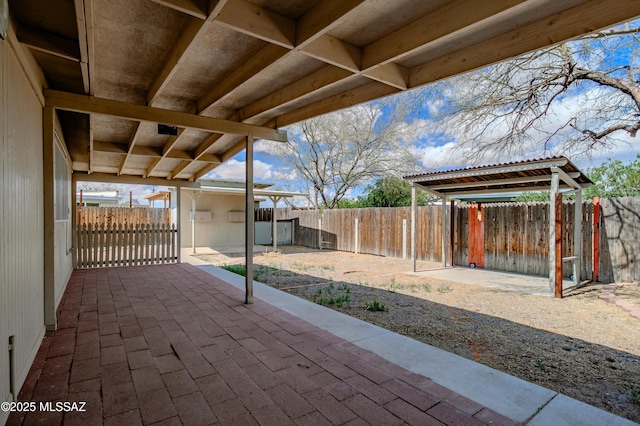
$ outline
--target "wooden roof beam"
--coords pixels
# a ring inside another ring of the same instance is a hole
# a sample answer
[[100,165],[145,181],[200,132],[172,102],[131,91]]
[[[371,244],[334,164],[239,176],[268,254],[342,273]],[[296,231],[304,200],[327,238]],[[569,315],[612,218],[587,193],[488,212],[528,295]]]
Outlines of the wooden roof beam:
[[118,176],[122,174],[126,164],[126,162],[133,150],[136,142],[137,137],[139,136],[140,122],[136,122],[134,130],[129,141],[126,155],[123,157],[119,166],[117,174]]
[[[152,106],[159,94],[175,73],[196,38],[205,31],[206,27],[215,19],[220,11],[226,3],[226,0],[212,1],[210,10],[205,18],[195,17],[190,18],[184,27],[177,41],[171,50],[151,85],[147,95],[147,104]],[[157,0],[166,6],[166,1]]]
[[89,71],[89,50],[88,46],[87,23],[85,15],[85,6],[83,0],[74,0],[74,4],[78,33],[78,40],[80,57],[79,58],[83,83],[84,93],[88,94],[90,90]]
[[46,105],[59,109],[92,114],[100,114],[132,120],[154,122],[224,134],[228,133],[245,136],[252,134],[255,138],[279,141],[286,141],[287,136],[286,131],[246,124],[228,120],[199,116],[187,113],[132,104],[95,97],[45,89]]
[[162,149],[162,153],[161,157],[153,160],[151,164],[147,169],[144,176],[149,176],[155,169],[159,163],[162,159],[167,157],[180,138],[184,134],[185,128],[179,128],[177,134],[177,135],[170,137],[165,144]]
[[191,164],[191,161],[187,160],[183,160],[177,167],[172,170],[170,174],[165,178],[168,180],[172,180],[186,168]]
[[509,0],[497,2],[493,0],[459,0],[447,4],[443,7],[436,10],[367,46],[363,50],[362,66],[365,69],[399,59],[409,54],[425,49],[430,43],[491,17],[525,2],[525,0]]
[[409,69],[409,87],[412,88],[468,71],[479,68],[528,52],[537,50],[556,43],[560,43],[575,37],[628,20],[628,16],[640,16],[640,2],[633,0],[618,0],[613,8],[610,3],[599,0],[592,0],[550,16],[475,45],[465,48],[446,56],[435,59]]
[[75,62],[80,62],[81,58],[78,42],[59,35],[35,28],[25,27],[20,27],[17,32],[17,36],[20,43],[31,48],[31,49],[52,55],[64,59]]
[[277,45],[290,49],[294,47],[296,28],[295,21],[289,18],[243,0],[230,0],[217,16],[217,21],[235,30]]
[[[324,0],[317,4],[298,20],[295,26],[296,32],[295,46],[294,50],[273,44],[269,44],[246,62],[237,70],[216,85],[198,101],[198,113],[203,114],[210,107],[230,93],[246,81],[250,79],[270,65],[283,58],[290,53],[301,49],[343,22],[350,13],[354,13],[358,6],[362,4],[365,0]],[[236,29],[241,30],[244,24],[238,23]],[[231,22],[227,21],[227,25],[231,27]],[[290,31],[286,27],[283,31]]]
[[176,10],[202,20],[207,18],[207,0],[150,0],[155,3],[160,4],[166,7]]

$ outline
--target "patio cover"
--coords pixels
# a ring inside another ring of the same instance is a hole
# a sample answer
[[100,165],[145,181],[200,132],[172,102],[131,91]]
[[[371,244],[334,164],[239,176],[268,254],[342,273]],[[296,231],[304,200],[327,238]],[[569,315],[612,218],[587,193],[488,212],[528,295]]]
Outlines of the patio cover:
[[[247,212],[253,201],[253,141],[260,139],[283,141],[288,137],[283,127],[316,116],[391,95],[640,17],[640,3],[636,0],[475,0],[394,1],[378,0],[119,0],[8,0],[0,3],[0,13],[9,15],[6,36],[44,108],[44,145],[53,147],[58,121],[62,140],[70,155],[74,185],[78,180],[194,187],[195,181],[246,148]],[[53,198],[53,184],[45,186],[45,197]],[[53,158],[45,157],[44,167],[53,169]]]
[[[404,179],[412,184],[412,251],[413,271],[416,272],[415,221],[417,208],[416,197],[416,189],[422,190],[438,197],[442,200],[442,266],[446,266],[447,199],[453,200],[463,196],[466,200],[470,195],[541,191],[550,191],[550,227],[549,242],[550,254],[549,283],[551,291],[555,291],[556,297],[562,297],[562,261],[573,262],[573,276],[575,286],[580,282],[580,260],[582,233],[582,226],[580,220],[575,220],[573,256],[562,258],[562,254],[557,252],[557,241],[561,236],[561,228],[556,226],[556,204],[561,201],[562,194],[575,193],[575,218],[582,217],[582,189],[592,185],[592,181],[570,161],[565,156],[548,158],[428,173],[404,176]],[[450,215],[454,214],[452,204]],[[560,193],[560,198],[555,197]]]

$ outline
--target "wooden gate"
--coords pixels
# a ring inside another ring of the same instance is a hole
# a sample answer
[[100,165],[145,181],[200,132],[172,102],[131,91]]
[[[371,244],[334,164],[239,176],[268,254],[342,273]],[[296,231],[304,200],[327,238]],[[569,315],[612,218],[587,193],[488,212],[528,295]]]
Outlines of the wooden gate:
[[141,265],[171,263],[177,262],[177,230],[174,225],[158,224],[131,224],[127,225],[119,224],[84,224],[78,226],[76,232],[77,241],[76,256],[76,268]]

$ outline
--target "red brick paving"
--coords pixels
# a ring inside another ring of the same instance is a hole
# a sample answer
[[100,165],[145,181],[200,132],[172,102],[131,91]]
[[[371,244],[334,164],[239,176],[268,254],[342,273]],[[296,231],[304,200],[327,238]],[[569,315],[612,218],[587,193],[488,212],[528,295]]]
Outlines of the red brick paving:
[[86,412],[55,412],[11,413],[8,425],[33,424],[179,425],[243,424],[252,425],[361,425],[365,424],[468,425],[512,425],[516,423],[425,378],[408,371],[310,324],[259,300],[252,305],[243,305],[243,293],[189,264],[79,270],[73,273],[59,311],[58,331],[47,333],[19,396],[20,401],[43,401],[86,402]]

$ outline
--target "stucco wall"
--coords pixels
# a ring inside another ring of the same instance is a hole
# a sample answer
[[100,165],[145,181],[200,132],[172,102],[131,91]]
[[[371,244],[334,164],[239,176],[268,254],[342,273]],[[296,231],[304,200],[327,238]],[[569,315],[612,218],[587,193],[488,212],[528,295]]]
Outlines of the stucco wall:
[[[196,223],[196,246],[201,247],[244,246],[245,224],[229,222],[229,211],[245,211],[245,199],[243,195],[220,195],[202,194],[197,197],[196,206],[196,211],[211,211],[213,220],[209,223]],[[192,203],[190,196],[193,192],[183,191],[181,211],[182,247],[190,247],[192,243],[191,213]]]

